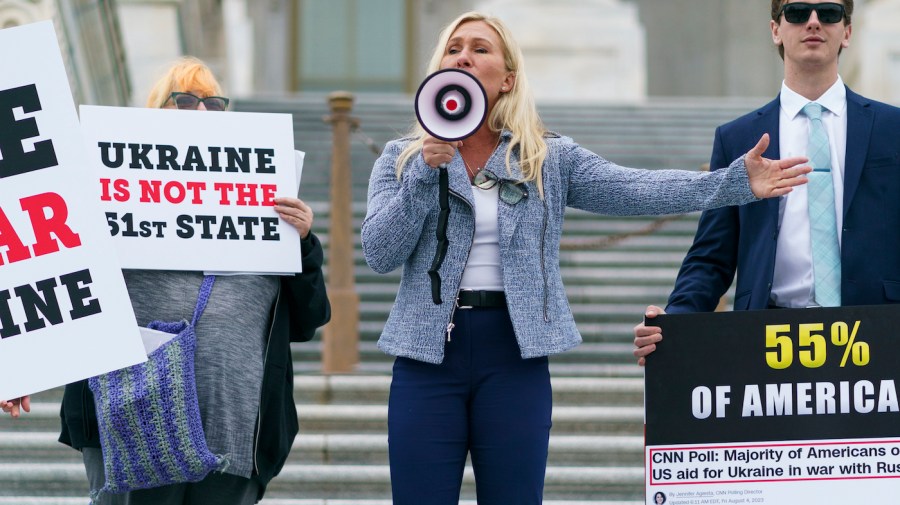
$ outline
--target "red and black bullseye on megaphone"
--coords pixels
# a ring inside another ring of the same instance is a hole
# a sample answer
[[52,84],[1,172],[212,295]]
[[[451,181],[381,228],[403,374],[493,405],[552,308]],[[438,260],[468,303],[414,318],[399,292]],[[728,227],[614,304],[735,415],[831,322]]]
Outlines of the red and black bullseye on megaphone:
[[433,137],[448,142],[464,139],[477,131],[485,119],[487,111],[487,95],[481,83],[469,73],[459,69],[444,69],[433,73],[424,80],[417,91],[415,99],[415,111],[420,125]]

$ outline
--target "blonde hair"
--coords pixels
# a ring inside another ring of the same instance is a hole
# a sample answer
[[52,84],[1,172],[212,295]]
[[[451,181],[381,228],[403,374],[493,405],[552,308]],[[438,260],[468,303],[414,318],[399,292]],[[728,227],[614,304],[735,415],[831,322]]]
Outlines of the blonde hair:
[[210,69],[204,62],[197,58],[189,56],[185,56],[175,61],[162,77],[156,83],[151,90],[147,99],[146,108],[163,108],[168,101],[172,92],[181,91],[185,92],[192,91],[199,93],[205,96],[222,96],[222,90],[218,82]]
[[[514,149],[518,149],[519,161],[523,176],[523,181],[535,181],[539,193],[543,198],[542,166],[547,154],[547,147],[543,137],[546,131],[536,109],[534,98],[525,76],[524,61],[520,48],[507,27],[498,18],[476,11],[471,11],[461,15],[446,26],[440,35],[427,69],[429,75],[439,69],[449,40],[458,27],[467,22],[482,21],[495,30],[500,37],[503,47],[506,70],[515,73],[515,80],[511,90],[501,95],[486,120],[491,131],[498,132],[505,129],[513,133],[505,158],[506,168],[510,171],[510,161]],[[419,124],[414,124],[408,135],[414,138],[397,159],[396,170],[399,179],[403,169],[410,159],[421,151],[427,133]]]

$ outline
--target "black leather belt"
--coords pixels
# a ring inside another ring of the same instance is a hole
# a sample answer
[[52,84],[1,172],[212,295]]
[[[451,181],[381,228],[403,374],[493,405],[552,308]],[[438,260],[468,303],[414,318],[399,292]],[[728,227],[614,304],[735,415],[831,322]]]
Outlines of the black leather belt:
[[477,308],[491,308],[506,307],[506,302],[505,293],[501,291],[486,291],[460,290],[458,294],[457,303],[458,308],[462,309]]

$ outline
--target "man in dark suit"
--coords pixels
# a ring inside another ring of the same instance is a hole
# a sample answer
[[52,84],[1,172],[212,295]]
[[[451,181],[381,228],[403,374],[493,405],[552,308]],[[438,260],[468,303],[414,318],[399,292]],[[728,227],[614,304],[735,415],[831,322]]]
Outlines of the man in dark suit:
[[[838,54],[850,43],[853,0],[840,2],[772,0],[771,35],[784,61],[784,81],[778,98],[760,109],[717,128],[710,166],[717,167],[747,151],[763,133],[769,132],[773,140],[764,155],[769,158],[808,154],[815,171],[813,130],[819,127],[825,158],[822,171],[833,191],[834,280],[834,298],[824,296],[829,281],[818,276],[825,271],[812,252],[830,240],[816,234],[818,219],[813,217],[813,172],[808,186],[797,187],[785,197],[703,212],[693,244],[683,262],[665,312],[674,313],[713,311],[737,274],[734,310],[900,303],[900,109],[862,97],[845,87],[838,73]],[[641,366],[662,338],[659,328],[641,324],[635,327],[635,356]],[[649,319],[664,311],[652,305],[644,313]],[[809,102],[820,104],[820,113],[806,113]]]

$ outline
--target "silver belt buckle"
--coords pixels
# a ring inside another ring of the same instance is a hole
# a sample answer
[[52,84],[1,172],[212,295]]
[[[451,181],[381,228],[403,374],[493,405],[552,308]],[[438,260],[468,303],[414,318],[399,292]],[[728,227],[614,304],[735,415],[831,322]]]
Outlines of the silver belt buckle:
[[[459,309],[470,309],[474,308],[474,306],[468,305],[460,305],[459,300],[459,295],[458,293],[456,300],[456,307]],[[475,291],[471,289],[460,289],[459,292],[467,291],[470,292]]]

